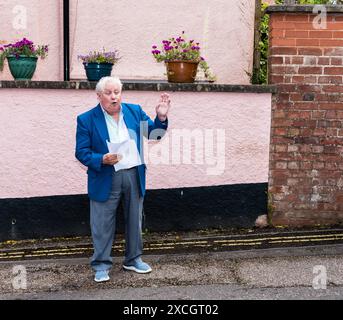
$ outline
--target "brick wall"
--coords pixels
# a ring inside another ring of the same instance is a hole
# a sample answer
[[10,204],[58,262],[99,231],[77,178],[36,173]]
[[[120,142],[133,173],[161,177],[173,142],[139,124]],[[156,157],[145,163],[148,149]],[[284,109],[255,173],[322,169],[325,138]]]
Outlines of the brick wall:
[[298,226],[324,224],[335,224],[343,221],[343,125],[343,67],[342,63],[343,51],[343,12],[332,12],[327,14],[327,24],[325,29],[315,29],[316,16],[310,12],[270,12],[269,84],[278,84],[278,93],[273,97],[272,111],[269,183],[270,215],[273,225],[283,225]]

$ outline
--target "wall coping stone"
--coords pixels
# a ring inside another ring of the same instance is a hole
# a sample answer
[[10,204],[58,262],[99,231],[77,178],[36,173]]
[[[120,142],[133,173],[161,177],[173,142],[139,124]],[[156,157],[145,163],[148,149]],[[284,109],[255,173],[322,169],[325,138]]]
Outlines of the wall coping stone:
[[[122,80],[123,86],[123,90],[130,91],[174,91],[197,92],[227,92],[250,93],[276,93],[277,89],[276,85],[240,85],[220,84],[204,82],[186,83],[168,83],[167,81],[149,80]],[[0,89],[16,89],[20,88],[27,89],[63,89],[86,90],[95,90],[96,82],[91,82],[79,80],[74,81],[0,81]]]
[[[266,8],[265,12],[268,13],[278,13],[282,12],[293,13],[310,13],[317,14],[313,12],[314,8],[319,5],[271,5]],[[320,6],[325,6],[327,13],[343,13],[343,5],[322,5]]]

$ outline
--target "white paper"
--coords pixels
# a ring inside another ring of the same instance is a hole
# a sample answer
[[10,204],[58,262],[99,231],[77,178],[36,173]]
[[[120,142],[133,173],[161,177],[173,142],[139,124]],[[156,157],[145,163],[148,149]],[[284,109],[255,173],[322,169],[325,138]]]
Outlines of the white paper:
[[119,154],[123,157],[122,158],[119,162],[114,165],[115,170],[118,171],[124,169],[128,169],[142,164],[140,156],[135,142],[133,139],[129,139],[124,141],[120,143],[112,143],[108,141],[106,141],[110,153],[115,154]]

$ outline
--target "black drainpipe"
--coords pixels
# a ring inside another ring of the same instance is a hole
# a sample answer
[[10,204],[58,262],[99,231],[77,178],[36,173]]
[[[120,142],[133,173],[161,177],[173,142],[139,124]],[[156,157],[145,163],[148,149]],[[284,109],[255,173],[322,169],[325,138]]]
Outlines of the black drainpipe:
[[70,46],[69,25],[69,0],[63,0],[63,40],[64,48],[63,46],[64,54],[63,52],[64,58],[64,81],[70,81]]

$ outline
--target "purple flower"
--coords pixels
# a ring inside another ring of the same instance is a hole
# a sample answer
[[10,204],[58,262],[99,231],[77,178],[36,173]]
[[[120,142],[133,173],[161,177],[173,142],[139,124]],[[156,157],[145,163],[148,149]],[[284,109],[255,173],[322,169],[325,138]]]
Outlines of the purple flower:
[[162,40],[162,47],[161,51],[157,50],[157,46],[155,45],[152,46],[153,50],[151,52],[154,56],[157,62],[166,62],[171,61],[184,60],[198,62],[202,61],[203,63],[200,64],[200,66],[203,70],[206,78],[214,77],[212,76],[206,63],[204,58],[200,56],[200,50],[201,50],[199,42],[195,42],[193,39],[188,41],[184,35],[186,31],[182,31],[182,34],[176,37],[169,38],[169,40]]
[[110,51],[105,51],[105,49],[104,48],[102,52],[96,51],[91,52],[87,55],[78,55],[78,59],[82,60],[84,64],[85,63],[108,63],[115,64],[120,59],[118,50]]

